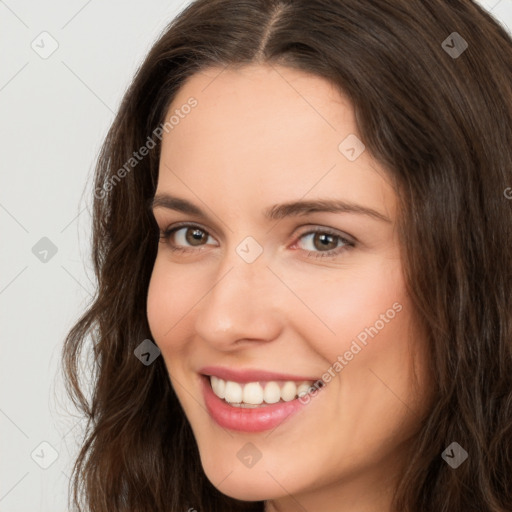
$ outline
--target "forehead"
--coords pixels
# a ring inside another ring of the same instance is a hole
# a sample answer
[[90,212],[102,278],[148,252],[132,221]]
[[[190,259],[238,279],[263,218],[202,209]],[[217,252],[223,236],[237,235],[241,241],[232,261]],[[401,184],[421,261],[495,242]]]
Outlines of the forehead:
[[[325,196],[337,190],[346,198],[354,201],[383,202],[386,175],[366,151],[354,161],[349,161],[339,148],[340,143],[349,135],[358,133],[351,104],[330,82],[318,76],[282,66],[251,65],[238,68],[210,68],[191,76],[181,88],[169,108],[166,118],[179,113],[179,121],[163,138],[158,188],[186,191],[183,187],[201,190],[212,187],[228,196],[233,189],[245,195],[260,195],[276,202],[301,197],[310,190]],[[193,109],[179,110],[193,97],[198,103]]]
[[[256,144],[264,142],[267,148],[281,144],[286,140],[291,142],[311,140],[311,144],[319,140],[307,134],[323,135],[327,138],[326,143],[335,142],[343,132],[356,130],[353,111],[349,101],[340,94],[330,82],[318,76],[282,66],[260,65],[249,65],[237,68],[209,68],[191,76],[179,90],[169,109],[169,115],[194,96],[199,105],[191,112],[190,119],[173,130],[175,140],[183,142],[193,134],[203,142],[213,141],[217,144],[236,137],[238,143],[244,143],[244,147],[250,147],[253,152],[257,150]],[[219,149],[225,145],[219,144]]]

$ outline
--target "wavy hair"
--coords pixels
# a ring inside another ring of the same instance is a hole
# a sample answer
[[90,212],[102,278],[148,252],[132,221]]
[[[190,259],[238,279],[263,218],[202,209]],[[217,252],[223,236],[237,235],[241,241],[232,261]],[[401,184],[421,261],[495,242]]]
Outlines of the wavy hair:
[[[158,227],[148,207],[157,183],[160,143],[120,179],[120,170],[161,123],[177,91],[193,73],[211,66],[223,67],[258,63],[289,66],[327,79],[352,101],[359,133],[370,154],[387,169],[395,185],[399,207],[398,226],[407,288],[427,342],[434,400],[411,449],[410,458],[394,497],[394,510],[408,512],[508,512],[512,511],[512,174],[512,38],[492,16],[471,0],[197,0],[186,7],[168,26],[140,66],[122,102],[99,155],[94,178],[92,257],[97,284],[96,294],[65,339],[62,357],[67,392],[88,423],[70,482],[70,501],[75,509],[93,512],[182,512],[195,506],[200,512],[264,511],[264,502],[243,502],[223,495],[205,477],[192,430],[174,392],[161,357],[146,368],[134,355],[134,348],[151,335],[146,315],[146,295],[158,244]],[[441,453],[454,440],[470,454],[456,471],[443,461]],[[93,372],[83,376],[81,357],[88,347],[93,355]],[[454,54],[462,37],[468,45],[461,55]],[[88,397],[83,378],[93,383]]]

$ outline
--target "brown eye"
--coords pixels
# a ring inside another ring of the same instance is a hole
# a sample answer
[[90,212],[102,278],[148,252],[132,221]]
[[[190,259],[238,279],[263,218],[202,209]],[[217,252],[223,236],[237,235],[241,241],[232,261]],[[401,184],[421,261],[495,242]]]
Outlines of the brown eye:
[[307,252],[308,256],[317,257],[335,257],[344,251],[355,246],[355,242],[335,232],[331,232],[325,228],[320,228],[305,233],[300,236],[297,245],[302,245],[302,249]]
[[197,228],[192,228],[183,228],[186,230],[185,239],[188,244],[195,246],[202,245],[202,241],[206,242],[208,240],[208,236],[205,231]]
[[210,244],[214,240],[208,232],[200,227],[195,225],[180,225],[160,232],[160,239],[167,244],[173,251],[178,251],[182,252],[191,251],[195,248],[207,245],[211,238]]
[[350,245],[350,242],[340,235],[328,232],[329,231],[312,231],[304,234],[299,238],[302,240],[306,250],[314,250],[322,252],[330,251],[339,247],[341,241],[341,245]]
[[312,240],[314,247],[320,251],[324,250],[328,250],[335,249],[338,245],[338,241],[335,236],[327,233],[315,233]]

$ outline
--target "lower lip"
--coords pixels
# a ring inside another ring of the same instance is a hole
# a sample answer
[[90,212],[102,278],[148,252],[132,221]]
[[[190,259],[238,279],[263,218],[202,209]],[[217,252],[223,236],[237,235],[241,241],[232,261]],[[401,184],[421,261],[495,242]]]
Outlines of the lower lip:
[[233,407],[215,395],[210,384],[210,378],[205,376],[201,376],[203,391],[206,407],[211,417],[221,426],[228,429],[246,432],[258,432],[273,429],[295,413],[302,409],[305,405],[297,398],[288,402],[280,402],[257,408],[253,408]]

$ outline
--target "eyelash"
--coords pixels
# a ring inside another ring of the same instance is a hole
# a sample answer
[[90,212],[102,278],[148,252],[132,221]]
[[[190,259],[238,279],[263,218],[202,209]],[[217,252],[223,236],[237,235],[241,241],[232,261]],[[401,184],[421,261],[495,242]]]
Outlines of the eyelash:
[[[345,245],[326,251],[310,251],[304,250],[308,256],[315,258],[336,257],[347,249],[355,247],[356,243],[327,228],[318,228],[303,233],[298,237],[298,241],[305,236],[318,233],[330,235],[341,241]],[[178,253],[185,253],[201,251],[203,249],[193,249],[174,245],[169,242],[171,235],[183,228],[196,228],[209,235],[208,231],[196,224],[183,223],[167,229],[160,231],[160,239],[167,244],[172,251]]]

